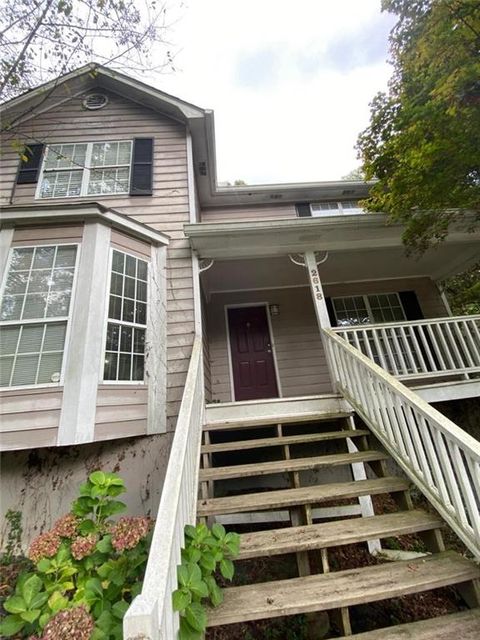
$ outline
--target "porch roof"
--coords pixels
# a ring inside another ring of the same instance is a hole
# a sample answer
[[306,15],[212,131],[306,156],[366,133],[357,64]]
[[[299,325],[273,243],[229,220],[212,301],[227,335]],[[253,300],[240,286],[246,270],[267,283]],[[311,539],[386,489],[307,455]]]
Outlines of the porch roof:
[[457,224],[443,243],[428,251],[422,257],[408,258],[405,254],[405,248],[402,242],[402,225],[388,223],[385,214],[367,214],[274,220],[188,224],[183,227],[192,247],[200,258],[225,259],[272,257],[309,251],[327,251],[353,263],[371,262],[377,272],[384,264],[391,277],[405,275],[427,275],[435,279],[443,278],[466,269],[478,259],[480,233],[470,233],[466,225]]

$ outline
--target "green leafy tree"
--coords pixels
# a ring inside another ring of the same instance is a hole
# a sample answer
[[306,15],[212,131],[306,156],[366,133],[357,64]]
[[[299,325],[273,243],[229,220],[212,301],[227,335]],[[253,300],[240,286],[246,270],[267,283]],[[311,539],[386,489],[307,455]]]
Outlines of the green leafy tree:
[[442,283],[444,293],[445,293],[449,302],[453,313],[461,315],[474,314],[480,314],[480,263],[477,263],[473,268],[461,274],[451,277]]
[[383,0],[381,9],[397,14],[398,20],[390,35],[391,55],[394,70],[387,93],[380,93],[372,100],[370,125],[360,136],[357,144],[366,179],[378,179],[364,205],[370,211],[385,211],[391,219],[405,224],[404,241],[410,250],[421,252],[446,237],[452,222],[466,220],[465,212],[469,210],[468,225],[471,230],[480,220],[480,2],[472,0]]
[[[166,33],[168,29],[166,4],[156,0],[3,0],[0,15],[0,98],[8,99],[93,60],[102,64],[107,64],[112,68],[136,73],[160,69],[167,65],[172,66],[172,58],[166,43]],[[163,48],[164,55],[159,55],[159,43]]]

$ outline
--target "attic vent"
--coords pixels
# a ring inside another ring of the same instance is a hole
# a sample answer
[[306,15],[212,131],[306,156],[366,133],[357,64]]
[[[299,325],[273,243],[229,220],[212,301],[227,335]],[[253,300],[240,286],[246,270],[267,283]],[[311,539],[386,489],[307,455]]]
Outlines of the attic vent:
[[86,109],[91,110],[97,110],[102,108],[106,106],[108,102],[108,98],[105,94],[99,93],[91,93],[86,96],[83,101],[83,105]]

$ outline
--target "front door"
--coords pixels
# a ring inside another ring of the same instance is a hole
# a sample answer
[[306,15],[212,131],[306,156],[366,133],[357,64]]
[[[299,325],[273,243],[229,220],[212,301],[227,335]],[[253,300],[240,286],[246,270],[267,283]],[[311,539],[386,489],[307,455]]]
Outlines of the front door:
[[228,318],[235,401],[278,397],[275,369],[272,351],[272,346],[265,305],[256,307],[228,308]]

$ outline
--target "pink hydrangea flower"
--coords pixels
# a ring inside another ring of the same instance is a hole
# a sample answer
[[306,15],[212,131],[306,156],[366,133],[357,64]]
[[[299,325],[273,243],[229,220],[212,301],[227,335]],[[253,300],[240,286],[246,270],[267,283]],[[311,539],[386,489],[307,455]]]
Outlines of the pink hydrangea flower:
[[60,611],[49,620],[45,626],[41,640],[90,640],[94,629],[94,621],[91,615],[89,614],[84,606],[80,606]]
[[95,549],[98,538],[95,534],[90,534],[84,537],[78,537],[72,542],[71,547],[71,552],[73,557],[77,560],[81,560],[85,557],[91,554]]
[[116,523],[110,527],[110,532],[112,536],[112,545],[114,549],[120,552],[126,549],[133,549],[148,533],[152,525],[152,519],[148,517],[132,517],[124,516]]
[[54,531],[48,531],[34,539],[29,549],[28,556],[34,563],[37,563],[40,559],[53,557],[57,552],[61,543],[60,537]]
[[54,525],[52,531],[61,537],[71,538],[75,537],[79,521],[78,517],[71,513],[69,513],[57,520]]

